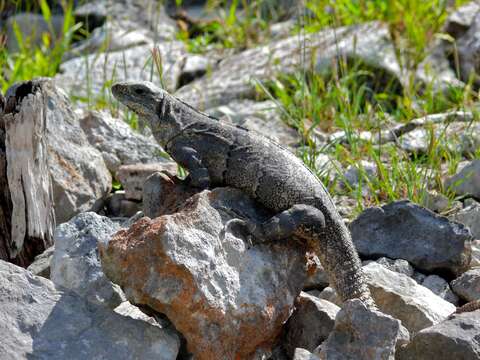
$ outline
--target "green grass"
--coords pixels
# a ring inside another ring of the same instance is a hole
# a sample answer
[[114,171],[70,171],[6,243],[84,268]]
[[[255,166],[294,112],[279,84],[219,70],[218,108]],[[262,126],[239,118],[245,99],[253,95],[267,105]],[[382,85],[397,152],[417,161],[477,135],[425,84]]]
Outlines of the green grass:
[[48,25],[49,29],[49,33],[43,33],[41,44],[37,46],[33,46],[30,38],[23,35],[15,22],[14,26],[15,38],[20,51],[13,53],[9,53],[5,46],[0,46],[0,86],[3,91],[16,82],[44,76],[50,77],[55,75],[58,71],[63,55],[70,47],[76,31],[80,28],[80,24],[74,24],[73,11],[73,1],[65,1],[61,3],[64,11],[64,20],[62,29],[60,34],[56,34],[52,24],[52,15],[47,3],[45,0],[39,0],[39,4],[43,18]]

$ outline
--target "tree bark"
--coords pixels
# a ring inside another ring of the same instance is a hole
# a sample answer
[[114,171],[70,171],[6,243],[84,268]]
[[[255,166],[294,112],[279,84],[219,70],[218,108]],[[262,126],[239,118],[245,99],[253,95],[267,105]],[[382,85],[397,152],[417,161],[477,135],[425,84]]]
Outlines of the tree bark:
[[4,100],[0,100],[0,104],[3,108],[0,112],[0,258],[24,267],[28,266],[36,256],[53,244],[53,233],[55,225],[52,184],[47,162],[46,117],[47,106],[43,92],[43,86],[51,86],[48,81],[40,79],[16,84],[9,89]]

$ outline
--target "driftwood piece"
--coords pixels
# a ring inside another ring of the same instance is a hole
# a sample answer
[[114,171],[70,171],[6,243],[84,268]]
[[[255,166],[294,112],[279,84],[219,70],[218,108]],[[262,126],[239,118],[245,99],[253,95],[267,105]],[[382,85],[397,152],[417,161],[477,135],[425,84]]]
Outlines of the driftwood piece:
[[47,103],[42,90],[42,86],[50,86],[48,82],[41,79],[17,84],[8,89],[5,100],[1,101],[3,109],[0,113],[0,259],[6,260],[25,267],[29,265],[37,255],[53,244],[53,233],[55,225],[52,185],[48,164],[46,122]]

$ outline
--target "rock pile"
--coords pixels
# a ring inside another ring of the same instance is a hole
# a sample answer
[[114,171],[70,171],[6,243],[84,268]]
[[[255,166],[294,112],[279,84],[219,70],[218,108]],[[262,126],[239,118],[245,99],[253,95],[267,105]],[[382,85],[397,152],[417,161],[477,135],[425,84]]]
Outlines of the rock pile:
[[[53,78],[28,82],[42,88],[42,111],[56,222],[53,246],[37,256],[26,270],[0,259],[0,359],[247,359],[283,360],[290,359],[402,359],[480,359],[480,161],[475,156],[480,145],[480,128],[475,111],[455,111],[427,115],[404,124],[391,122],[379,133],[365,131],[357,136],[374,144],[391,145],[414,157],[429,152],[429,138],[446,136],[454,140],[448,145],[463,158],[456,171],[438,182],[456,197],[454,202],[432,191],[421,205],[404,200],[365,209],[349,225],[377,309],[368,309],[360,300],[339,300],[317,258],[297,239],[253,245],[251,234],[238,219],[259,224],[273,215],[236,188],[217,188],[200,191],[183,179],[184,172],[163,151],[140,122],[136,131],[117,117],[123,110],[108,112],[74,108],[70,98],[90,98],[91,94],[103,93],[109,102],[108,84],[117,80],[154,80],[182,99],[218,118],[261,133],[293,151],[304,151],[304,135],[286,125],[277,101],[256,98],[255,87],[279,74],[292,75],[305,68],[305,59],[317,55],[310,69],[327,76],[340,57],[363,64],[381,82],[393,84],[393,92],[421,83],[433,76],[440,89],[451,88],[473,79],[473,85],[480,86],[478,61],[480,6],[473,1],[449,16],[443,30],[458,42],[460,79],[449,62],[452,46],[440,41],[412,75],[403,72],[387,25],[377,22],[326,29],[307,35],[303,45],[292,32],[296,19],[287,17],[270,28],[274,41],[242,51],[192,54],[177,37],[177,27],[163,7],[139,0],[99,1],[76,6],[75,17],[88,20],[90,36],[80,41],[64,57],[60,73]],[[381,176],[382,164],[358,160],[366,175],[363,180],[357,165],[344,169],[324,153],[310,159],[329,172],[328,179],[343,188],[354,187],[364,196],[369,196],[362,183]],[[11,34],[15,17],[25,34],[42,19],[36,14],[23,13],[4,22]],[[328,134],[312,131],[314,140],[326,146],[345,142],[349,134],[342,132]],[[0,98],[0,139],[4,138],[4,111],[9,105],[10,92]],[[352,199],[336,197],[342,215],[351,215]],[[183,1],[188,16],[196,17],[199,1]],[[0,211],[0,228],[13,225]],[[52,17],[54,29],[63,21],[60,12]],[[162,61],[161,75],[155,69],[155,56]],[[0,179],[9,168],[0,161]],[[271,0],[291,4],[301,7],[301,1]],[[20,95],[15,112],[26,105]],[[0,142],[0,160],[6,150]],[[7,47],[16,48],[10,37]]]

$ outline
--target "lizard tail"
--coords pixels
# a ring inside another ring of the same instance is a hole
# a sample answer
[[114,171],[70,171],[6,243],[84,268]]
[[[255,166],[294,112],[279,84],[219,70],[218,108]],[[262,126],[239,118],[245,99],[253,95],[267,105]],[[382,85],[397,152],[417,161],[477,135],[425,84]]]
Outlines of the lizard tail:
[[342,301],[357,298],[364,302],[365,306],[377,311],[377,307],[368,287],[359,257],[351,239],[350,233],[343,223],[333,222],[327,222],[326,226],[321,233],[318,234],[313,241],[316,252],[330,280],[330,284],[336,291]]

